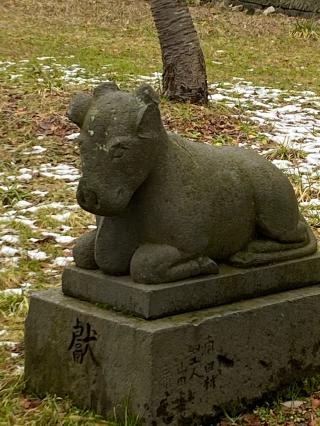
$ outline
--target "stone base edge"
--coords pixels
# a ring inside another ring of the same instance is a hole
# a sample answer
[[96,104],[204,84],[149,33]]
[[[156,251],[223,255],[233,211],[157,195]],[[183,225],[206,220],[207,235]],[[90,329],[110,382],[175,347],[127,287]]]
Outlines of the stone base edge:
[[241,401],[249,402],[255,400],[263,395],[295,380],[320,370],[320,285],[181,315],[152,321],[143,320],[95,307],[88,303],[64,296],[58,289],[32,295],[26,326],[25,345],[26,359],[25,372],[28,389],[40,394],[49,393],[63,396],[68,395],[80,406],[92,409],[105,416],[112,414],[113,408],[129,397],[133,410],[143,418],[145,426],[153,426],[198,424],[197,419],[213,416],[217,407],[226,406]]

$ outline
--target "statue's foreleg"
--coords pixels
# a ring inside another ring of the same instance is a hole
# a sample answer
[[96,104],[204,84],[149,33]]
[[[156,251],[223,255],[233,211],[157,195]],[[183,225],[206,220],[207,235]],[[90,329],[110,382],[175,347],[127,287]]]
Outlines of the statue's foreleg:
[[81,268],[88,269],[98,269],[95,259],[95,249],[96,229],[83,235],[76,240],[75,245],[73,249],[73,254],[76,265]]
[[106,274],[115,275],[125,275],[129,273],[131,259],[138,245],[138,240],[134,223],[128,214],[124,214],[123,216],[107,217],[102,217],[98,223],[97,234],[95,242],[95,260],[100,269]]
[[196,256],[184,253],[174,247],[168,245],[146,244],[139,247],[135,252],[132,258],[130,269],[133,280],[137,282],[152,284],[175,281],[187,278],[201,274],[210,274],[219,272],[218,267],[213,260],[206,256]]

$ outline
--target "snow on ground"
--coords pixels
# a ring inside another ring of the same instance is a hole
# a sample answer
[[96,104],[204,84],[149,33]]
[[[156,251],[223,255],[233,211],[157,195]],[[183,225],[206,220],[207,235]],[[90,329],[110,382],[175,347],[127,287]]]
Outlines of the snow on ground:
[[[55,57],[43,56],[45,57],[39,57],[33,60],[24,59],[16,62],[12,61],[0,61],[0,77],[2,75],[11,80],[15,84],[33,76],[38,84],[43,84],[54,81],[55,86],[63,83],[76,85],[95,85],[103,81],[108,81],[107,73],[103,73],[98,77],[94,76],[87,70],[76,63],[68,65],[60,64]],[[69,61],[75,57],[73,56],[69,56],[63,59]],[[102,69],[108,69],[108,64],[106,64]]]
[[[59,202],[48,202],[48,191],[35,190],[30,192],[38,198],[38,202],[34,203],[24,200],[20,200],[11,206],[5,207],[5,211],[0,218],[0,272],[4,272],[9,268],[14,266],[19,267],[19,262],[23,258],[40,261],[50,261],[53,270],[71,263],[73,259],[70,248],[66,248],[73,242],[74,238],[67,233],[72,229],[66,223],[73,213],[80,208],[75,202],[75,194],[70,195],[70,203],[66,204]],[[47,163],[39,165],[37,168],[20,168],[15,176],[11,175],[6,177],[6,181],[15,185],[15,189],[21,187],[21,181],[26,185],[31,183],[34,178],[42,177],[62,181],[67,185],[72,185],[72,188],[77,185],[80,175],[79,170],[70,165],[62,163],[57,165]],[[31,250],[24,250],[21,246],[20,238],[16,231],[10,226],[20,223],[30,228],[30,230],[41,234],[40,238],[29,237],[29,242],[36,246],[37,243],[50,239],[63,248],[65,253],[65,257],[49,258],[48,254],[44,251],[36,248]],[[51,232],[44,230],[38,226],[38,219],[37,215],[42,211],[46,211],[46,216],[57,222],[57,232]],[[6,185],[1,185],[2,193],[10,192],[10,187]],[[9,292],[2,294],[13,294]],[[17,294],[21,291],[17,289]]]
[[[273,163],[287,173],[302,176],[302,183],[320,190],[320,97],[311,91],[289,92],[272,88],[256,86],[240,78],[235,78],[230,82],[210,84],[210,102],[220,103],[236,109],[242,115],[244,120],[252,121],[260,127],[261,133],[279,147],[284,146],[288,149],[300,150],[303,154],[293,161],[289,159],[274,159]],[[35,204],[23,199],[7,209],[0,219],[0,272],[12,266],[18,266],[21,258],[26,257],[32,260],[45,261],[49,270],[59,274],[59,269],[73,262],[71,248],[74,238],[68,234],[71,230],[68,221],[74,211],[79,208],[75,203],[75,196],[70,200],[70,204],[47,202],[48,192],[39,189],[30,192],[39,199]],[[67,84],[92,86],[108,79],[107,64],[100,76],[94,76],[78,64],[62,65],[53,57],[40,57],[33,61],[23,60],[18,62],[6,61],[0,62],[0,76],[5,75],[16,84],[36,65],[39,71],[34,77],[39,84],[52,80],[56,85],[60,82]],[[81,174],[75,167],[63,163],[56,165],[45,163],[33,168],[20,168],[16,176],[6,176],[2,182],[3,173],[0,173],[0,190],[5,193],[11,183],[17,188],[27,185],[39,176],[64,182],[73,192]],[[34,249],[25,251],[21,247],[19,234],[10,226],[13,222],[22,223],[33,231],[39,231],[41,235],[37,238],[30,238],[30,242],[34,244]],[[43,209],[54,210],[50,217],[57,222],[57,230],[39,230],[36,216]],[[37,243],[49,238],[64,251],[64,256],[51,257],[43,250],[37,249]],[[161,73],[155,73],[150,76],[138,76],[135,81],[149,83],[158,88],[161,82]],[[47,149],[39,144],[23,152],[24,155],[44,157]],[[320,216],[320,202],[316,197],[306,202],[301,203],[302,208],[311,207],[316,215]],[[0,294],[22,294],[29,286],[22,284],[20,288],[2,291]],[[252,147],[263,154],[267,154],[275,149],[266,149],[257,142]],[[66,142],[75,143],[79,132],[66,136]],[[37,140],[43,140],[46,136],[40,136]],[[90,225],[87,229],[94,229],[95,225]]]
[[[209,87],[215,92],[210,97],[211,102],[224,102],[227,106],[234,107],[239,107],[248,118],[263,128],[270,128],[267,130],[262,130],[261,134],[267,136],[269,140],[292,149],[303,151],[307,157],[299,165],[299,173],[315,173],[319,170],[320,152],[320,97],[313,92],[309,91],[301,91],[294,94],[277,89],[253,86],[251,82],[238,79],[239,81],[233,84],[229,83],[223,85],[213,84]],[[289,161],[274,160],[274,163],[282,169],[294,169],[294,165]]]

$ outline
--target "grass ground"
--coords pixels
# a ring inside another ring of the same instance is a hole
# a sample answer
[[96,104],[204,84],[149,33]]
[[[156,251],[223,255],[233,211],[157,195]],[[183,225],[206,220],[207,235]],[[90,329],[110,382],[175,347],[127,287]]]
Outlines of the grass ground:
[[[71,174],[79,167],[78,149],[76,144],[65,139],[77,129],[65,118],[67,106],[73,93],[94,83],[95,76],[103,74],[105,79],[115,79],[125,88],[136,86],[139,75],[148,75],[161,70],[161,56],[147,0],[71,0],[65,1],[3,0],[0,4],[0,109],[0,194],[1,200],[0,213],[5,220],[0,222],[0,238],[9,235],[19,241],[19,258],[15,263],[14,245],[9,242],[10,259],[3,257],[5,263],[0,272],[0,425],[49,425],[138,424],[139,420],[133,417],[122,420],[117,416],[108,422],[90,413],[79,410],[68,401],[52,397],[42,400],[24,393],[23,372],[23,326],[28,307],[28,288],[39,289],[59,286],[62,268],[61,263],[54,261],[71,255],[72,239],[85,231],[92,223],[92,217],[75,208],[75,192]],[[312,90],[320,94],[318,71],[320,56],[318,27],[316,23],[309,29],[309,23],[281,16],[250,16],[221,9],[204,6],[191,8],[203,45],[210,83],[223,83],[239,76],[256,84],[290,90]],[[270,149],[273,145],[261,135],[257,126],[243,119],[242,111],[231,109],[220,104],[206,108],[187,105],[170,105],[163,99],[162,107],[167,127],[193,138],[217,144],[234,143],[254,144],[258,140]],[[315,426],[320,415],[320,380],[315,378],[260,406],[253,412],[237,417],[228,408],[223,425],[249,424],[254,425],[302,424]],[[285,148],[272,151],[271,158],[285,159],[305,155]],[[318,195],[301,187],[301,182],[296,179],[296,190],[301,202]],[[73,64],[79,64],[83,69],[77,87],[72,79]],[[69,167],[62,179],[57,178],[57,166],[63,164]],[[288,399],[302,400],[300,405],[280,405]],[[45,151],[41,154],[30,154],[39,144]],[[17,219],[8,217],[8,211],[18,211]],[[62,242],[52,234],[57,233],[68,238]],[[20,201],[28,201],[30,207],[18,207]],[[41,260],[31,253],[35,250],[43,254]],[[317,218],[312,223],[316,232],[320,223]],[[42,197],[36,191],[40,190],[48,193]],[[65,212],[69,213],[68,217],[60,218]]]

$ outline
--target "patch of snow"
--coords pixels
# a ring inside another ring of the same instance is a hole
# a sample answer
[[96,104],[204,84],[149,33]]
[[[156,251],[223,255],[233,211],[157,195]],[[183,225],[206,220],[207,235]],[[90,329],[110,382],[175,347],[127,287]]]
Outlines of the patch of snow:
[[39,172],[41,176],[55,179],[60,180],[64,180],[67,182],[79,181],[80,175],[79,170],[72,166],[65,164],[60,164],[56,166],[52,166],[51,164],[45,164],[40,166],[39,171]]
[[[34,145],[31,150],[27,150],[22,152],[23,155],[37,155],[41,154],[46,151],[47,151],[47,148],[43,147],[39,145]],[[36,138],[40,140],[44,139],[45,136],[41,135]]]
[[13,370],[12,374],[17,375],[25,374],[24,373],[24,366],[22,365],[17,365],[15,368],[15,370]]
[[10,77],[11,80],[15,80],[23,76],[21,75],[23,74],[11,74]]
[[63,203],[59,202],[52,202],[50,203],[41,205],[40,207],[43,208],[52,209],[56,209],[65,208],[65,205]]
[[162,73],[156,72],[148,76],[146,75],[138,75],[138,76],[134,78],[134,80],[139,81],[149,82],[151,84],[162,80]]
[[31,173],[32,171],[32,169],[28,168],[20,168],[19,171],[19,173],[23,174],[27,173]]
[[71,141],[77,139],[79,137],[80,133],[78,132],[70,134],[65,137],[66,139]]
[[30,174],[27,173],[20,175],[16,177],[18,179],[16,180],[23,181],[28,181],[32,180],[33,176]]
[[56,236],[55,239],[57,242],[57,243],[62,244],[69,244],[75,240],[75,237],[64,235],[60,235],[62,236]]
[[80,209],[80,206],[77,204],[72,204],[74,205],[69,205],[65,207],[69,209],[72,210],[76,210]]
[[224,95],[220,93],[218,93],[216,94],[210,95],[209,98],[210,101],[222,101],[229,97],[227,97]]
[[70,212],[65,212],[67,213],[61,214],[52,215],[51,217],[56,220],[60,222],[64,222],[68,220],[70,218],[71,214]]
[[301,206],[320,206],[320,199],[310,199],[309,201],[300,203]]
[[0,237],[0,240],[6,243],[11,244],[18,244],[20,242],[20,238],[16,235],[7,234]]
[[30,193],[33,195],[35,195],[41,197],[46,197],[44,196],[48,195],[48,191],[45,191],[35,190]]
[[75,237],[64,235],[60,235],[56,233],[52,232],[47,232],[45,231],[41,233],[45,236],[48,236],[53,237],[58,244],[69,244],[75,240]]
[[8,257],[12,257],[16,255],[19,251],[18,249],[13,248],[9,246],[2,246],[0,250],[0,253],[4,256]]
[[[320,164],[320,123],[319,109],[320,103],[320,97],[313,92],[309,91],[303,91],[297,92],[293,95],[288,92],[277,89],[260,86],[255,86],[251,83],[235,77],[236,83],[229,85],[216,83],[208,87],[214,92],[210,94],[210,102],[221,102],[230,107],[236,105],[241,106],[243,113],[251,120],[261,126],[270,127],[270,131],[261,131],[261,135],[267,136],[270,140],[280,145],[285,145],[289,148],[303,151],[307,154],[305,159],[300,158],[294,166],[299,168],[295,173],[311,173],[319,168]],[[274,164],[287,172],[293,173],[292,164],[277,160]]]
[[53,264],[55,266],[64,267],[72,263],[73,261],[73,257],[68,256],[66,257],[56,257],[58,258],[54,259]]
[[54,60],[54,61],[56,60],[55,57],[49,56],[44,56],[40,57],[37,57],[37,60],[41,61],[50,60]]
[[34,225],[35,221],[36,220],[32,220],[21,216],[19,217],[15,217],[14,220],[15,221],[23,224],[27,226],[28,226],[33,229],[37,229],[38,228]]
[[282,169],[286,169],[291,168],[293,167],[293,163],[287,160],[272,160],[272,163],[278,167],[278,168]]
[[5,296],[18,295],[22,295],[23,293],[23,289],[21,288],[11,288],[3,290],[0,291],[0,295]]
[[25,200],[22,200],[15,203],[15,208],[20,209],[24,209],[29,207],[32,206],[32,203]]
[[28,257],[32,260],[38,260],[40,261],[45,260],[49,257],[48,256],[45,252],[37,250],[31,250],[27,251],[27,253]]

